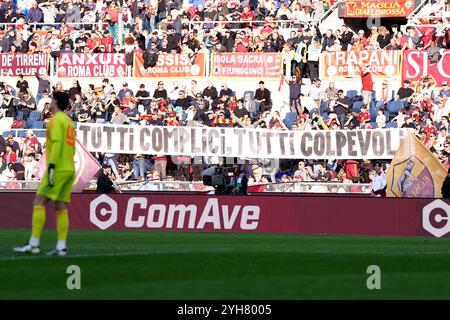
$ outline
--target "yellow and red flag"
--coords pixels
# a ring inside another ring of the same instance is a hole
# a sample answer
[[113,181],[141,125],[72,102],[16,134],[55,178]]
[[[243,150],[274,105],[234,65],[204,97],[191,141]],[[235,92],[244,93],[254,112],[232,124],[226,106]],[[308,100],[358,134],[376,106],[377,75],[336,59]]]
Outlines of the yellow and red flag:
[[441,186],[447,174],[447,170],[444,166],[432,152],[424,146],[422,142],[417,138],[411,130],[409,130],[396,153],[386,173],[387,179],[387,197],[416,197],[441,198]]

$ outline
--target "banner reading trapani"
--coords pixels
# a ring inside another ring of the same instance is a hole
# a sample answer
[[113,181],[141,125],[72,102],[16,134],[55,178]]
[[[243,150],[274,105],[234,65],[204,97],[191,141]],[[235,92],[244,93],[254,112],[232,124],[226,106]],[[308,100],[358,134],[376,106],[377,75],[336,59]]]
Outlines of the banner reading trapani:
[[182,127],[142,126],[88,124],[79,124],[77,130],[77,137],[89,152],[97,152],[135,154],[155,154],[228,157],[308,159],[392,159],[405,133],[405,129],[344,130],[340,131],[276,131],[264,129],[226,128]]
[[15,53],[17,54],[8,53],[0,54],[0,76],[12,76],[12,77],[20,75],[29,76],[34,76],[36,73],[39,74],[47,73],[48,65],[48,55],[43,53],[27,54]]
[[360,72],[358,66],[363,66],[367,64],[371,65],[372,76],[377,77],[389,77],[396,76],[399,72],[399,59],[400,55],[398,51],[393,50],[383,51],[353,51],[347,52],[343,51],[339,52],[326,52],[321,55],[321,73],[323,78],[356,77],[360,76]]
[[124,77],[128,74],[126,71],[127,67],[125,60],[125,54],[117,53],[91,53],[87,54],[81,53],[62,53],[58,59],[58,77]]
[[255,78],[279,78],[282,74],[282,57],[280,53],[214,53],[212,60],[211,76],[224,77]]
[[413,0],[392,0],[394,1],[386,0],[358,0],[354,1],[345,1],[344,8],[344,18],[358,17],[362,18],[373,17],[405,17],[411,14],[414,10],[415,5]]
[[134,77],[140,78],[145,77],[203,77],[205,74],[205,56],[202,52],[194,55],[184,53],[178,54],[174,54],[160,53],[155,67],[144,68],[144,60],[142,54],[134,54]]
[[402,68],[402,81],[407,80],[414,82],[426,76],[432,77],[435,81],[437,86],[441,86],[442,81],[449,81],[450,77],[450,50],[444,51],[440,60],[436,63],[431,64],[426,50],[408,50],[403,53]]

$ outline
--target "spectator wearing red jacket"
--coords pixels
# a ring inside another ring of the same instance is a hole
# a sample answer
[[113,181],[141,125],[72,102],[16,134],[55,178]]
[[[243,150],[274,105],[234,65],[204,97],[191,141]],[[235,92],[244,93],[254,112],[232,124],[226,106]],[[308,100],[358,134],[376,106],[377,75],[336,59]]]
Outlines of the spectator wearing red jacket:
[[104,36],[101,40],[101,44],[105,46],[106,50],[107,53],[111,53],[113,49],[114,41],[114,39],[110,34],[108,30],[105,30],[104,32]]
[[361,74],[362,88],[362,92],[363,102],[365,106],[368,106],[372,100],[373,88],[373,82],[370,70],[370,65],[366,65],[363,67],[359,66],[359,67]]
[[6,146],[6,151],[3,157],[4,162],[8,165],[8,164],[13,163],[15,163],[17,159],[17,155],[16,154],[13,150],[10,144]]

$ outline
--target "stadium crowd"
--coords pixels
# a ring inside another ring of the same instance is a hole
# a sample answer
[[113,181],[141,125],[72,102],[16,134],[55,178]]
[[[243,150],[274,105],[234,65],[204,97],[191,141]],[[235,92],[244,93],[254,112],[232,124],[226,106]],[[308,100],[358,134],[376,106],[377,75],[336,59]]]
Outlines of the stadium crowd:
[[[101,88],[92,84],[83,88],[75,78],[70,88],[44,74],[36,74],[38,90],[32,90],[27,80],[20,76],[15,83],[1,82],[0,105],[5,114],[15,119],[13,128],[42,129],[53,115],[49,112],[50,94],[55,91],[68,91],[72,107],[66,112],[74,121],[136,125],[238,127],[280,130],[320,130],[390,128],[413,128],[424,144],[446,165],[450,167],[449,105],[450,90],[446,81],[437,89],[432,78],[425,77],[415,84],[405,81],[401,88],[389,87],[388,81],[382,79],[382,92],[375,92],[370,65],[360,65],[362,90],[343,90],[333,82],[324,83],[319,78],[318,68],[320,53],[327,51],[427,49],[439,59],[439,50],[450,47],[450,33],[442,26],[447,16],[436,13],[436,20],[426,21],[434,26],[425,30],[410,25],[403,34],[398,25],[372,27],[368,33],[363,30],[355,33],[346,26],[320,33],[317,23],[334,2],[316,0],[280,1],[265,0],[245,1],[169,1],[165,0],[133,1],[35,1],[25,14],[17,8],[12,0],[2,0],[0,7],[0,52],[47,52],[56,58],[60,52],[100,53],[104,52],[143,53],[149,64],[162,53],[233,52],[282,52],[285,64],[292,72],[281,85],[289,86],[289,106],[279,106],[273,99],[273,92],[266,88],[264,81],[258,81],[241,96],[237,96],[232,83],[208,81],[206,87],[200,87],[195,79],[189,85],[176,81],[170,84],[160,80],[146,80],[137,88],[124,83],[121,87],[114,87],[108,78],[103,79]],[[373,167],[369,161],[336,161],[282,160],[274,167],[269,159],[260,159],[257,164],[246,164],[251,180],[272,182],[307,181],[370,182]],[[98,154],[100,161],[109,164],[117,180],[167,179],[169,167],[177,180],[201,180],[201,173],[204,165],[202,159],[186,157]],[[1,179],[28,179],[33,177],[32,169],[44,149],[31,130],[19,142],[10,136],[0,137]],[[288,36],[281,35],[285,29],[291,30]],[[436,2],[446,8],[445,0]],[[283,107],[290,108],[285,112],[280,112]]]

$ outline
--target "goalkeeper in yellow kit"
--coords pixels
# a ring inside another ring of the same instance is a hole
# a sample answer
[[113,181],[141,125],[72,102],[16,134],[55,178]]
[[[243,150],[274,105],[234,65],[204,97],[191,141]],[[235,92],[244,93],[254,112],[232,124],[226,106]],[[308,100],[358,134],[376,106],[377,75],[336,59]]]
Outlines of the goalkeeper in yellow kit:
[[14,251],[21,253],[29,253],[36,254],[40,252],[39,246],[40,242],[40,238],[45,224],[46,215],[45,206],[50,200],[54,201],[54,205],[56,213],[57,237],[56,249],[47,254],[63,256],[67,253],[66,246],[69,224],[67,205],[70,201],[71,193],[75,176],[74,154],[75,152],[75,131],[73,122],[63,111],[69,107],[69,95],[63,92],[54,92],[51,105],[51,110],[54,116],[49,122],[46,133],[46,156],[48,168],[38,188],[33,205],[32,228],[31,238],[28,243],[21,247],[14,248]]

